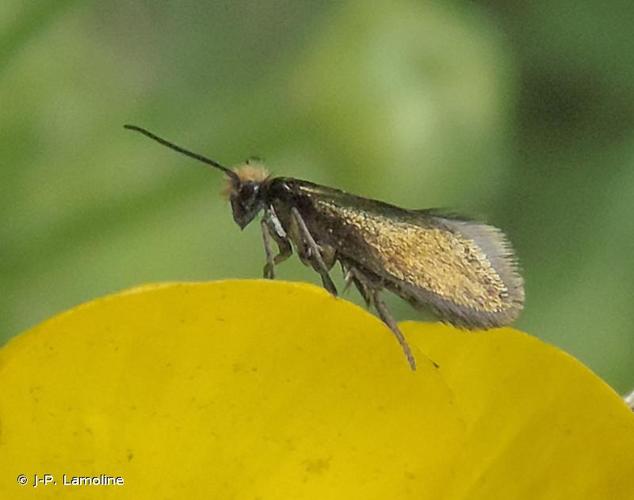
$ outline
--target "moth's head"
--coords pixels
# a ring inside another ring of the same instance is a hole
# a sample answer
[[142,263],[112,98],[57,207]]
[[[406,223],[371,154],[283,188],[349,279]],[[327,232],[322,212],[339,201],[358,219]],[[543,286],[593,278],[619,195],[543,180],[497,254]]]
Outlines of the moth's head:
[[223,194],[230,199],[234,220],[240,228],[244,229],[264,207],[265,203],[265,186],[269,176],[268,172],[261,163],[248,159],[246,163],[233,169],[234,175],[226,177],[226,183]]

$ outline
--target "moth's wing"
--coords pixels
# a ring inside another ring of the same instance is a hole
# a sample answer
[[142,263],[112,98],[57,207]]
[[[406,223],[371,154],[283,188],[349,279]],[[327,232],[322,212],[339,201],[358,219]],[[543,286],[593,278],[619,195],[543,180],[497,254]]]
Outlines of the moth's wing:
[[380,278],[385,286],[416,306],[430,305],[442,319],[458,326],[469,328],[489,328],[509,324],[518,316],[523,307],[524,299],[523,283],[512,248],[503,233],[495,227],[451,215],[443,215],[437,210],[410,211],[382,203],[355,197],[338,195],[331,198],[323,197],[315,202],[319,211],[327,216],[327,223],[334,244],[341,257]]
[[[432,260],[438,263],[434,271],[426,271],[427,275],[435,275],[435,279],[442,280],[444,276],[448,276],[437,297],[431,296],[430,304],[445,318],[456,325],[469,328],[489,328],[507,325],[516,320],[523,308],[525,299],[524,284],[515,254],[509,241],[501,230],[493,226],[454,215],[446,216],[436,211],[429,222],[432,228],[437,231],[434,241],[439,243],[438,257]],[[424,302],[429,293],[419,294],[417,298]],[[416,297],[417,291],[409,289]],[[453,257],[445,257],[448,252]]]

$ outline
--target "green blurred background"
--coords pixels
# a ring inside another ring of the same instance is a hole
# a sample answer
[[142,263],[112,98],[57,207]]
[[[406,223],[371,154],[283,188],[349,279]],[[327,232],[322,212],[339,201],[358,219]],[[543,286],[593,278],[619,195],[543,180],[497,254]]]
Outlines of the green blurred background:
[[[82,301],[146,282],[260,277],[264,256],[257,223],[240,232],[220,196],[222,177],[121,127],[128,122],[142,125],[178,143],[231,165],[253,155],[264,157],[273,173],[303,178],[410,208],[443,207],[484,218],[508,232],[525,269],[527,306],[517,326],[578,356],[621,392],[634,385],[634,307],[634,34],[634,3],[575,0],[520,2],[416,2],[411,0],[326,2],[278,0],[198,2],[4,0],[0,6],[0,204],[2,212],[0,227],[0,341]],[[317,276],[293,259],[277,269],[279,278],[319,283]],[[419,319],[421,315],[393,297],[389,303],[399,319]]]

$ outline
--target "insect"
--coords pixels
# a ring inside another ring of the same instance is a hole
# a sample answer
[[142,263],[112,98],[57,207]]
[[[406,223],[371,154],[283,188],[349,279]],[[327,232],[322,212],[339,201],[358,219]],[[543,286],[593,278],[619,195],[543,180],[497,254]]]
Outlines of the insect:
[[213,160],[180,147],[138,126],[125,124],[125,128],[139,132],[163,145],[222,171],[227,179],[226,192],[230,201],[234,220],[242,230],[262,211],[260,223],[266,258],[263,274],[265,278],[274,279],[274,267],[291,256],[294,248],[302,262],[319,274],[324,287],[336,297],[338,293],[329,273],[338,261],[344,274],[346,290],[353,283],[369,307],[373,307],[397,339],[412,369],[416,369],[416,361],[406,340],[382,298],[381,294],[386,288],[417,307],[428,306],[444,321],[465,329],[486,329],[506,325],[515,320],[523,308],[524,298],[523,282],[511,246],[502,232],[495,227],[456,216],[444,214],[434,209],[408,210],[379,201],[356,196],[336,189],[289,177],[271,177],[261,165],[249,162],[232,170]]

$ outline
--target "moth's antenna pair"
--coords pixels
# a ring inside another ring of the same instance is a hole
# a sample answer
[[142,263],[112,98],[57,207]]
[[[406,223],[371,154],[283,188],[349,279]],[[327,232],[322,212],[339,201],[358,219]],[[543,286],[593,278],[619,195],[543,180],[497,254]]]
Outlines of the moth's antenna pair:
[[212,166],[224,172],[235,184],[240,184],[240,180],[237,174],[228,168],[211,159],[183,148],[168,141],[152,133],[145,129],[135,125],[126,124],[123,128],[139,132],[144,135],[167,147],[187,156]]

